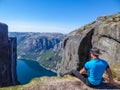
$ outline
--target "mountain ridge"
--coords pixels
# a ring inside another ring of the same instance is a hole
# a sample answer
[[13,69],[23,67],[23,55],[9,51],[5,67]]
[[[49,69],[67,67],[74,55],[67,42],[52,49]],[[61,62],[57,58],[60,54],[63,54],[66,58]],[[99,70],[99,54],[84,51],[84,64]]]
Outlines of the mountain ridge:
[[46,68],[53,69],[55,72],[57,69],[57,62],[60,62],[61,60],[61,50],[60,52],[61,46],[61,42],[64,36],[63,34],[59,33],[45,33],[23,32],[9,32],[9,36],[13,37],[17,37],[17,48],[18,58],[22,59],[35,60],[39,62],[42,66]]

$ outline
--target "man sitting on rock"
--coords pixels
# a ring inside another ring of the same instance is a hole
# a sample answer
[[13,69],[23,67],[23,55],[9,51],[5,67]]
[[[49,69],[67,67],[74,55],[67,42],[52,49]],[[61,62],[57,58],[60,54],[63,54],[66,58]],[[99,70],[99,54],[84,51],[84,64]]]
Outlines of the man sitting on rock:
[[[108,64],[105,60],[100,59],[99,56],[101,54],[99,49],[95,48],[91,49],[90,52],[91,60],[85,63],[84,67],[79,71],[75,70],[73,70],[70,72],[64,74],[64,75],[69,74],[73,75],[80,79],[81,80],[86,84],[89,86],[94,87],[95,87],[101,84],[102,80],[102,76],[105,70],[106,70],[108,74],[109,82],[111,84],[113,84],[113,80],[112,75],[110,68]],[[85,73],[87,73],[87,76],[85,76]]]

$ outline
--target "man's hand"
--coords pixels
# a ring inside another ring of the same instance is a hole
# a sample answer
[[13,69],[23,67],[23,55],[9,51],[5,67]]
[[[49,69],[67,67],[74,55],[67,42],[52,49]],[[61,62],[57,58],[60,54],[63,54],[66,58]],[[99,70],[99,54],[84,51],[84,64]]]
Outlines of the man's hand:
[[79,73],[81,74],[85,74],[86,72],[85,68],[82,68]]

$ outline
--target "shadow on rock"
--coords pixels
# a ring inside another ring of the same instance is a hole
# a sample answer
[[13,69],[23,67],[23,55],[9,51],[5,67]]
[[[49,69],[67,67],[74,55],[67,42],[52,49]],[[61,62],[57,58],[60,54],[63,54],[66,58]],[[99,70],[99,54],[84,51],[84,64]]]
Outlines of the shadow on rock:
[[102,84],[94,88],[97,89],[120,89],[120,87],[119,87],[116,85],[112,85],[105,82],[102,82],[104,83],[100,83]]

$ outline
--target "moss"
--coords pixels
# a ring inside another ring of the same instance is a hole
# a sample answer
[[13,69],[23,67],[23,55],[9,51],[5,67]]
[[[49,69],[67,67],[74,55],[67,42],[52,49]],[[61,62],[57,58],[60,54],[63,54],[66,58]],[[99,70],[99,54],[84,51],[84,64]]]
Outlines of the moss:
[[[120,81],[120,72],[117,70],[120,70],[120,64],[110,64],[110,66],[113,78],[117,80],[118,81]],[[106,71],[105,74],[107,74]]]
[[73,80],[73,77],[72,77],[68,75],[67,75],[63,77],[58,76],[54,77],[50,77],[46,76],[39,78],[34,78],[34,79],[30,81],[30,83],[25,85],[22,87],[20,87],[24,89],[24,90],[28,89],[32,89],[39,88],[43,86],[47,86],[55,81],[65,80],[68,79]]
[[116,78],[117,77],[117,73],[113,70],[111,68],[113,78]]
[[111,16],[106,17],[105,22],[104,20],[104,24],[110,24],[118,22],[120,22],[120,14],[115,14],[117,15]]
[[[92,29],[94,25],[96,22],[95,21],[93,22],[88,24],[84,26],[83,27],[76,30],[76,34],[83,34],[87,31],[85,30],[89,30]],[[84,31],[85,31],[85,32],[84,33]]]
[[106,20],[105,23],[108,24],[112,22],[113,22],[113,18],[110,18]]
[[117,79],[119,82],[120,80],[120,72],[117,70],[120,70],[120,64],[111,64],[110,67],[111,65],[111,69],[113,77]]
[[94,26],[90,24],[86,26],[85,29],[89,29],[93,27]]
[[120,18],[113,18],[113,22],[119,22],[120,20]]
[[111,68],[116,68],[120,69],[120,64],[110,64]]
[[84,30],[84,28],[81,28],[76,30],[76,34],[82,34],[82,33]]
[[19,90],[22,86],[23,85],[19,85],[17,86],[12,86],[0,88],[0,90]]

